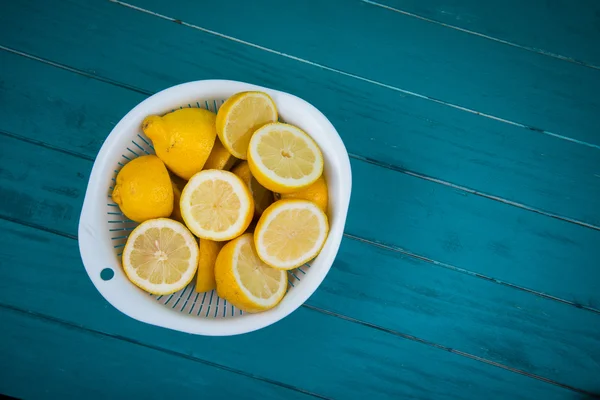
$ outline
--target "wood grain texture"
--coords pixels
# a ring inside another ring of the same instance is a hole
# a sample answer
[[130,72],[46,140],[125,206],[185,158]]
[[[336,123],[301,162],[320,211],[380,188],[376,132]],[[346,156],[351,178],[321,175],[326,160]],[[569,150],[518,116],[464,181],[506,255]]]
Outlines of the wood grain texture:
[[[513,47],[380,8],[360,1],[336,0],[315,0],[283,3],[276,0],[262,0],[254,2],[209,2],[200,9],[193,0],[185,0],[169,3],[158,0],[133,0],[125,2],[174,18],[336,69],[491,115],[588,142],[600,146],[600,136],[597,132],[599,100],[596,95],[600,90],[600,74],[596,70]],[[269,29],[255,29],[262,25]]]
[[[547,217],[441,185],[363,162],[352,160],[354,188],[347,224],[347,233],[392,245],[447,264],[451,267],[462,268],[564,299],[580,305],[600,310],[600,296],[597,290],[600,278],[596,260],[600,257],[600,232]],[[144,98],[141,94],[102,83],[3,52],[1,56],[5,65],[13,65],[11,71],[24,71],[27,75],[43,77],[30,87],[22,83],[21,90],[11,89],[12,83],[22,75],[12,74],[0,90],[0,96],[9,107],[0,123],[1,130],[81,154],[88,159],[93,159],[106,135],[126,111]],[[19,110],[27,107],[43,110],[38,118],[26,119],[15,117]],[[59,223],[76,225],[78,211]],[[382,190],[381,182],[385,182],[386,196],[373,196]],[[17,179],[13,184],[16,191],[21,190]],[[89,167],[82,167],[84,176]],[[6,154],[7,160],[16,155]],[[14,187],[7,183],[5,190]]]
[[[455,182],[493,193],[512,193],[518,201],[595,224],[598,210],[594,208],[596,149],[537,134],[533,140],[521,140],[525,130],[412,97],[330,71],[213,36],[106,2],[97,4],[15,2],[0,17],[0,42],[80,69],[73,73],[4,52],[0,53],[0,100],[3,105],[0,118],[0,216],[28,226],[0,221],[2,241],[23,244],[2,250],[1,304],[63,320],[58,331],[73,323],[125,342],[132,342],[196,364],[206,359],[226,367],[330,397],[354,398],[367,389],[373,398],[574,398],[575,393],[485,363],[495,362],[590,392],[597,392],[600,351],[597,314],[458,272],[461,267],[554,295],[583,307],[598,308],[597,286],[598,232],[474,195],[460,189],[371,164],[389,164],[394,168],[412,163],[417,174],[457,178]],[[348,225],[349,233],[391,245],[394,252],[346,238],[331,275],[309,304],[282,322],[262,332],[233,339],[199,338],[146,326],[120,315],[95,294],[79,261],[74,235],[88,170],[102,140],[118,119],[147,93],[182,80],[221,76],[247,80],[301,94],[331,116],[356,155],[353,165],[356,186]],[[271,348],[292,348],[301,358],[284,360],[282,370],[271,368],[282,356]],[[484,139],[471,145],[477,129],[493,132],[498,141]],[[26,364],[31,360],[11,347],[6,354]],[[64,364],[90,374],[75,356]],[[403,249],[431,258],[428,262],[401,255]],[[376,196],[382,190],[372,177],[384,179],[388,197]],[[133,367],[152,358],[144,353],[132,361]],[[15,323],[17,330],[35,329],[38,318],[33,325]],[[548,160],[533,154],[552,149]],[[457,160],[448,159],[448,149],[456,149]],[[342,26],[336,22],[332,36],[339,36]],[[108,84],[94,80],[103,77],[119,81]],[[38,110],[29,118],[23,118],[24,110]],[[383,221],[383,228],[376,228],[372,221]],[[319,327],[305,335],[302,328]],[[96,351],[111,351],[103,344]],[[477,175],[477,164],[486,170]]]
[[315,399],[310,395],[285,388],[247,376],[240,375],[183,357],[125,341],[119,338],[81,328],[74,324],[64,323],[0,306],[0,317],[3,322],[0,344],[0,357],[4,362],[0,363],[0,392],[17,398],[56,399],[144,398],[149,399],[173,396],[197,397],[200,393],[203,397],[218,399],[232,398],[239,399]]
[[[8,268],[3,262],[0,301],[4,306],[16,307],[56,318],[113,336],[194,359],[207,360],[225,367],[250,372],[256,376],[295,386],[326,397],[354,399],[367,395],[371,398],[460,399],[500,398],[523,399],[539,398],[550,399],[572,399],[576,394],[565,389],[421,344],[405,340],[384,332],[302,308],[278,323],[263,330],[240,336],[226,338],[193,336],[146,325],[124,316],[108,305],[94,290],[78,258],[76,241],[5,221],[0,221],[0,238],[16,240],[19,245],[5,249],[5,260],[13,260],[18,257],[20,268]],[[121,363],[136,371],[139,363],[149,363],[154,354],[128,362],[120,356]],[[109,349],[99,344],[84,347],[90,354],[106,353]],[[10,355],[21,363],[27,363],[26,354],[13,349]],[[0,342],[7,342],[4,329],[0,334]],[[163,379],[179,381],[176,374]],[[56,338],[57,346],[66,339]],[[42,260],[38,254],[50,255]],[[161,371],[159,362],[154,368]]]
[[556,0],[552,1],[538,0],[523,1],[513,0],[498,2],[483,2],[471,0],[442,0],[430,1],[408,0],[378,0],[377,3],[382,4],[432,20],[501,40],[555,57],[562,57],[600,69],[600,50],[597,45],[600,35],[600,4],[593,0]]
[[[342,247],[328,278],[309,304],[388,329],[411,335],[482,358],[583,389],[593,389],[596,377],[600,372],[600,339],[597,334],[600,324],[600,315],[483,280],[354,240],[344,239]],[[99,94],[126,102],[127,98],[136,99],[137,94],[41,64],[25,60],[41,69],[35,73],[61,83],[62,87],[50,86],[38,91],[34,108],[46,110],[35,125],[23,131],[27,140],[42,138],[49,149],[0,135],[0,166],[4,177],[0,177],[0,212],[2,216],[70,237],[76,236],[78,219],[88,172],[103,135],[82,125],[69,126],[70,105],[88,110],[101,109],[107,120],[92,111],[84,119],[93,119],[99,127],[109,127],[122,102],[101,106],[97,96],[81,97],[68,87],[78,87],[82,92]],[[357,196],[365,198],[360,202],[373,201],[368,177],[359,176],[355,181],[355,193],[350,215],[361,215],[361,208],[354,208]],[[380,168],[363,163],[355,163],[353,171],[376,171]],[[55,147],[80,154],[76,156],[65,154],[56,157]],[[587,280],[575,274],[577,288]],[[5,178],[14,176],[19,171],[19,179]],[[392,172],[386,170],[369,175]],[[21,66],[24,71],[36,72]],[[47,174],[35,173],[43,169]],[[414,178],[414,182],[428,184]],[[59,109],[53,103],[62,104]]]
[[[111,3],[29,2],[10,2],[0,16],[1,44],[77,68],[88,73],[130,85],[151,93],[177,83],[196,79],[225,78],[248,81],[295,93],[319,107],[334,123],[351,153],[403,170],[474,189],[482,193],[501,197],[541,211],[570,218],[600,227],[600,213],[594,199],[600,196],[600,158],[596,149],[565,141],[399,93],[335,73],[213,36]],[[18,92],[16,79],[24,76],[16,67],[3,85]],[[42,86],[42,82],[25,79],[28,86]],[[25,105],[29,99],[21,97]]]

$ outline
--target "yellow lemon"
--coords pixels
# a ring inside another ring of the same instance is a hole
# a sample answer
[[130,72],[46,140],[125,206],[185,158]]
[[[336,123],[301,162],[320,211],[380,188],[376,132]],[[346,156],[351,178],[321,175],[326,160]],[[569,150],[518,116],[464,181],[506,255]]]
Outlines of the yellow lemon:
[[255,210],[254,215],[256,218],[260,217],[266,208],[273,203],[273,193],[262,186],[258,182],[251,174],[248,162],[243,161],[231,171],[236,175],[241,178],[248,187],[253,197]]
[[196,292],[205,292],[213,290],[216,287],[214,270],[216,259],[220,251],[224,244],[224,242],[217,242],[205,239],[200,239],[199,244],[199,249],[200,253],[199,257],[198,268],[196,279]]
[[328,234],[329,228],[327,216],[315,203],[306,200],[288,199],[276,202],[265,211],[259,221],[255,230],[254,237],[257,254],[265,263],[277,269],[290,270],[304,264],[317,256],[324,244]]
[[218,138],[216,138],[213,148],[204,166],[204,169],[211,169],[228,170],[232,167],[236,160],[236,158],[226,149]]
[[272,122],[277,121],[278,117],[277,110],[275,104],[269,95],[265,93],[256,91],[242,92],[230,97],[221,107],[218,111],[216,122],[217,133],[222,143],[233,156],[240,159],[247,159],[247,152],[250,139],[254,131],[265,124]]
[[254,205],[252,197],[248,188],[239,177],[230,172],[221,170],[206,170],[198,173],[192,177],[183,190],[180,203],[181,212],[188,228],[199,238],[217,241],[224,241],[232,239],[242,234],[248,227],[253,217]]
[[170,216],[173,209],[173,191],[168,172],[163,162],[157,157],[153,155],[147,155],[135,159],[126,164],[117,174],[115,187],[112,193],[112,200],[118,205],[125,216],[133,221],[140,222],[150,219]]
[[170,175],[173,189],[174,200],[173,205],[173,211],[170,218],[178,221],[185,224],[185,222],[182,217],[180,207],[180,203],[181,193],[187,182],[184,180],[173,174]]
[[180,207],[181,190],[180,189],[174,182],[172,182],[173,194],[173,210],[170,216],[170,218],[180,222],[185,223],[181,214]]
[[271,123],[260,128],[252,135],[248,151],[248,161],[252,174],[263,186],[272,191],[280,193],[289,193],[297,191],[314,183],[322,174],[324,166],[323,156],[318,146],[310,136],[300,129],[292,125],[281,123]]
[[150,116],[145,118],[142,124],[143,131],[152,141],[157,155],[173,173],[186,180],[190,179],[193,175],[201,170],[209,156],[214,145],[216,134],[215,121],[217,116],[208,110],[197,108],[184,108],[167,114],[163,116]]
[[228,301],[239,309],[248,312],[259,312],[273,308],[280,302],[286,293],[288,280],[286,272],[269,267],[257,256],[251,233],[247,233],[228,243],[224,246],[217,257],[215,268],[215,277],[218,295]]
[[246,230],[245,233],[254,233],[256,226],[257,221],[255,220],[253,220]]
[[281,199],[302,199],[311,201],[315,203],[326,213],[328,205],[328,188],[325,180],[323,176],[321,176],[311,185],[296,192],[284,194],[279,195]]
[[122,260],[124,271],[130,281],[142,289],[154,294],[164,295],[176,292],[184,288],[193,278],[198,265],[198,246],[194,237],[183,224],[173,220],[164,218],[145,221],[133,230],[128,239],[123,252]]

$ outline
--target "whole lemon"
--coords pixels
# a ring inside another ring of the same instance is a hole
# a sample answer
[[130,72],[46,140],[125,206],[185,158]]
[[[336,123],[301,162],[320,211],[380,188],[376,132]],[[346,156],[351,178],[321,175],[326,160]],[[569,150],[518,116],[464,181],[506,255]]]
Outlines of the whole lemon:
[[137,222],[141,222],[152,219],[170,216],[173,210],[173,190],[168,171],[163,162],[156,155],[147,155],[135,159],[126,164],[117,174],[116,183],[112,195],[113,201],[120,206],[121,210],[126,217]]
[[173,173],[188,181],[197,172],[201,171],[213,148],[216,136],[216,114],[204,109],[196,108],[185,108],[176,110],[161,117],[155,115],[146,117],[142,124],[143,132],[152,140],[157,155]]

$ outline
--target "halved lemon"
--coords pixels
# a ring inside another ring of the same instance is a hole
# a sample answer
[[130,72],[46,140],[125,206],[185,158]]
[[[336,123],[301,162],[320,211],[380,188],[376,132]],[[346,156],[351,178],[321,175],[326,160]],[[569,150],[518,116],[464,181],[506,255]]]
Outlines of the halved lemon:
[[241,179],[231,172],[220,170],[205,170],[194,175],[186,185],[181,195],[180,206],[181,212],[187,226],[195,235],[201,238],[216,241],[224,241],[232,239],[242,234],[251,222],[254,211],[254,203],[249,189]]
[[184,288],[193,278],[197,268],[199,252],[197,243],[194,237],[182,223],[169,219],[161,218],[145,221],[133,230],[128,239],[123,253],[122,260],[124,271],[130,281],[142,289],[153,294],[165,295],[176,292]]
[[287,199],[278,201],[269,207],[262,215],[255,230],[254,237],[257,254],[265,263],[277,269],[288,270],[301,266],[318,255],[326,240],[329,230],[329,226],[327,216],[319,206],[311,201],[295,199]]
[[273,308],[281,301],[286,292],[288,282],[287,273],[270,267],[260,260],[255,250],[252,233],[247,233],[226,244],[219,253],[215,267],[215,276],[218,295],[245,312],[259,312]]
[[264,125],[278,120],[278,114],[275,104],[270,96],[266,93],[255,91],[237,93],[230,97],[221,107],[218,111],[216,122],[217,133],[222,143],[229,152],[235,157],[241,159],[247,159],[247,152],[250,139],[255,130]]
[[301,129],[291,125],[277,122],[266,125],[260,128],[252,135],[248,151],[248,162],[253,176],[267,189],[280,193],[289,193],[299,190],[312,184],[322,175],[324,164],[322,153],[313,139]]

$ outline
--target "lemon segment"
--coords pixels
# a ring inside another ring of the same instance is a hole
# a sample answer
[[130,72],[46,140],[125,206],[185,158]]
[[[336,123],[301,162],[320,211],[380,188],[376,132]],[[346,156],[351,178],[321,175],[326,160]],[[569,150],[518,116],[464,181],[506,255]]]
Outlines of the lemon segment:
[[236,175],[241,178],[248,187],[253,197],[255,208],[254,213],[254,217],[257,218],[266,210],[266,208],[272,204],[274,199],[273,193],[261,185],[252,175],[247,161],[243,161],[231,171]]
[[310,136],[300,129],[291,125],[277,122],[266,125],[259,129],[252,135],[248,151],[248,161],[252,174],[263,186],[272,191],[280,193],[291,193],[313,184],[322,174],[324,166],[323,156],[318,146]]
[[235,157],[241,159],[247,159],[247,152],[250,139],[255,130],[268,123],[277,121],[278,117],[277,110],[275,104],[269,95],[265,93],[256,91],[249,91],[236,94],[227,99],[218,111],[216,122],[216,128],[218,136],[225,148]]
[[232,239],[242,234],[249,225],[253,217],[254,205],[251,193],[242,180],[231,172],[220,170],[204,170],[193,176],[183,190],[180,203],[181,212],[187,226],[195,235],[201,238],[216,241],[224,241]]
[[180,207],[181,190],[175,182],[172,182],[173,196],[173,210],[170,216],[170,218],[182,223],[185,223],[181,214]]
[[142,289],[153,294],[164,295],[176,292],[184,288],[193,278],[197,268],[199,255],[198,246],[194,237],[183,224],[173,220],[164,218],[145,221],[133,230],[128,239],[122,255],[122,263],[125,273],[131,282]]
[[232,167],[236,160],[236,158],[226,149],[218,138],[216,138],[213,148],[203,168],[206,169],[213,169],[228,170]]
[[217,242],[205,239],[200,239],[199,244],[199,256],[198,269],[196,279],[196,292],[205,292],[213,290],[216,287],[214,270],[216,259],[220,251],[224,244],[223,242]]
[[286,293],[288,281],[287,273],[270,267],[260,260],[255,250],[252,233],[247,233],[230,242],[223,247],[217,258],[215,268],[215,276],[218,295],[228,301],[239,309],[248,312],[259,312],[273,308],[278,304]]
[[292,193],[285,193],[280,195],[280,199],[301,199],[308,200],[314,202],[318,206],[327,214],[328,202],[328,188],[325,180],[323,176],[320,176],[314,183],[309,186]]
[[216,129],[215,125],[216,115],[208,110],[197,108],[186,108],[176,110],[161,117],[155,115],[146,117],[142,124],[143,131],[152,141],[157,155],[173,173],[186,180],[190,179],[194,174],[202,170],[213,148],[216,136]]
[[136,158],[125,165],[117,174],[116,183],[111,196],[113,201],[118,205],[125,216],[136,222],[141,222],[151,219],[170,216],[173,210],[173,190],[167,169],[162,161],[153,154]]
[[301,266],[318,255],[324,244],[328,234],[329,228],[327,216],[315,203],[306,200],[290,199],[278,201],[268,208],[261,217],[255,230],[254,237],[257,254],[265,263],[277,269],[288,270]]

